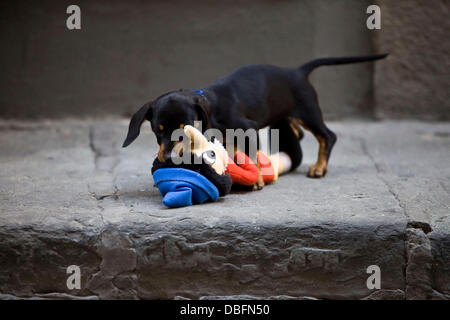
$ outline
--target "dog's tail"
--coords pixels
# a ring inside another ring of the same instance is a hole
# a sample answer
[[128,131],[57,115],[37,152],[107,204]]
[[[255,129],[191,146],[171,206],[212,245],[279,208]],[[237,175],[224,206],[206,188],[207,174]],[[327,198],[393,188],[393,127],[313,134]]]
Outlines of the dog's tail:
[[327,58],[321,58],[313,60],[299,67],[299,69],[307,75],[312,72],[315,68],[326,65],[334,65],[347,64],[363,62],[377,60],[385,58],[389,54],[382,54],[367,56],[349,57]]

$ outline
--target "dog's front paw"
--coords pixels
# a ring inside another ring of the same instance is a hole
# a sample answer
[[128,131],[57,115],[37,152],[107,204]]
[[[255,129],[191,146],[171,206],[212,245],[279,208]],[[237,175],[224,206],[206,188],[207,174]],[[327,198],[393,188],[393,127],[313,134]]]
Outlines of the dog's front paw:
[[261,179],[262,180],[258,180],[253,186],[253,191],[255,191],[263,189],[264,185],[265,185],[263,180]]
[[326,165],[322,165],[316,164],[311,166],[310,165],[309,170],[307,176],[311,178],[320,178],[324,177],[327,171],[327,169]]
[[256,182],[253,186],[253,190],[252,188],[253,191],[258,191],[263,189],[264,185],[261,185],[257,183]]

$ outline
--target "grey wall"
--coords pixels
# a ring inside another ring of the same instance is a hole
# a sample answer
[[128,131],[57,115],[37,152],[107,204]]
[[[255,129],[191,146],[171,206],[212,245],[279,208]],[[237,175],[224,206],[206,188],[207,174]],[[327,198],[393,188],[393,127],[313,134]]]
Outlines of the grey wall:
[[[370,31],[365,28],[366,12],[369,1],[362,0],[348,1],[323,0],[297,1],[180,1],[72,1],[11,1],[0,5],[0,40],[2,47],[0,54],[0,117],[23,117],[28,118],[74,116],[129,115],[147,101],[168,90],[182,88],[194,88],[205,85],[241,66],[250,63],[266,63],[294,67],[315,57],[366,54],[373,52]],[[321,104],[328,119],[373,113],[372,102],[372,64],[320,68],[311,78],[317,88]],[[66,7],[73,3],[79,4],[82,12],[82,31],[70,31],[66,29]]]
[[375,85],[376,115],[380,118],[415,118],[431,120],[450,120],[450,43],[449,39],[450,25],[450,1],[432,0],[407,0],[395,1],[386,0],[378,1],[382,14],[382,32],[375,32],[374,43],[377,50],[391,52],[391,56],[383,63],[376,64],[375,75]]

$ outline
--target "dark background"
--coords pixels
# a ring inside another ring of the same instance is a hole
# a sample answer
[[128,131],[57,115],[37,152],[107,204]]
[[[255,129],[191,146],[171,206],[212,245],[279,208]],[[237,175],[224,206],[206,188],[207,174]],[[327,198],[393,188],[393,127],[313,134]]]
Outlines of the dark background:
[[[144,103],[169,90],[204,86],[244,64],[263,63],[295,67],[311,59],[324,56],[362,55],[374,53],[391,52],[389,59],[377,63],[320,68],[310,77],[318,91],[321,105],[327,119],[360,117],[379,118],[412,118],[434,120],[449,120],[449,51],[448,32],[450,28],[448,16],[449,1],[433,0],[426,1],[410,0],[393,1],[339,0],[269,1],[244,0],[236,1],[109,1],[11,1],[0,4],[0,40],[2,47],[0,54],[0,118],[46,118],[100,116],[128,116]],[[382,30],[366,29],[366,7],[374,3],[381,6]],[[81,30],[67,30],[66,25],[66,7],[75,3],[81,7]]]

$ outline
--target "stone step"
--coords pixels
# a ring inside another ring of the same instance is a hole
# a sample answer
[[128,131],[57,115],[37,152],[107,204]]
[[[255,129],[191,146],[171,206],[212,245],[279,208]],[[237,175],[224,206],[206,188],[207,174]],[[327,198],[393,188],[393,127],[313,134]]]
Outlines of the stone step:
[[[168,209],[163,206],[159,192],[153,185],[150,168],[157,151],[156,142],[147,124],[138,140],[126,149],[119,148],[126,134],[127,120],[66,120],[55,122],[24,123],[0,122],[1,169],[0,174],[0,196],[2,200],[0,222],[0,298],[69,299],[73,298],[100,299],[214,299],[218,298],[325,299],[448,299],[450,294],[450,249],[448,197],[450,170],[448,166],[450,127],[448,123],[432,124],[413,122],[330,122],[329,127],[339,135],[327,176],[319,180],[306,178],[307,166],[314,163],[318,145],[309,134],[302,142],[305,163],[296,171],[281,177],[276,183],[254,192],[234,192],[216,202],[178,209]],[[377,265],[381,273],[381,290],[369,289],[367,267]],[[81,289],[69,289],[67,268],[72,265],[79,266],[81,275]]]

